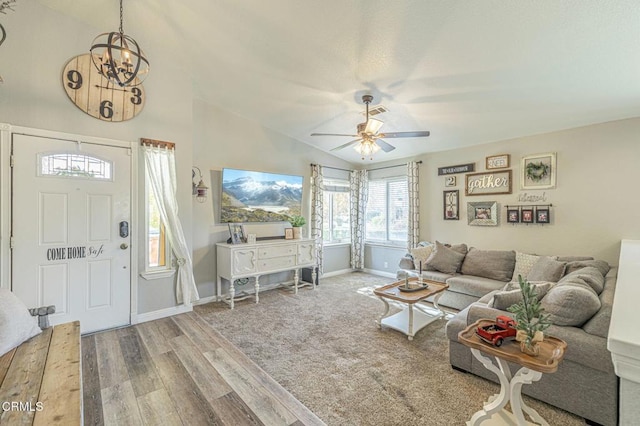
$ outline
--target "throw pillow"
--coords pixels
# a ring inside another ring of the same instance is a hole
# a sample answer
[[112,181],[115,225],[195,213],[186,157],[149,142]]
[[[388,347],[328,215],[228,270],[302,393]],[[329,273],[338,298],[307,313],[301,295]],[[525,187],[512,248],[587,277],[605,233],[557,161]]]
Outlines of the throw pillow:
[[[468,250],[467,249],[467,245],[463,243],[462,244],[454,245],[447,244],[441,243],[441,244],[450,249],[461,254],[466,255]],[[427,263],[426,267],[423,262],[423,269],[427,271],[439,271]],[[435,244],[433,247],[434,251],[435,249]],[[458,271],[455,272],[459,272],[459,269]],[[438,243],[438,241],[435,242]]]
[[430,246],[418,247],[415,248],[410,251],[413,258],[414,265],[414,269],[418,270],[420,266],[420,262],[421,262],[423,269],[426,264],[427,260],[433,251],[434,247],[433,245],[428,245]]
[[38,326],[36,318],[31,316],[26,306],[9,290],[0,288],[0,356],[3,355],[27,340],[42,332]]
[[530,281],[543,281],[558,282],[563,275],[567,264],[556,260],[552,257],[545,257],[540,258],[533,266],[526,278]]
[[591,266],[596,268],[600,271],[603,276],[606,276],[610,269],[609,265],[606,261],[600,260],[587,260],[583,261],[579,261],[569,262],[566,269],[565,273],[568,274],[580,269]]
[[599,270],[595,267],[586,267],[577,270],[566,275],[557,283],[560,284],[570,281],[577,277],[582,279],[587,284],[599,295],[603,291],[604,287],[605,279]]
[[526,278],[534,265],[540,258],[540,256],[519,252],[516,252],[515,262],[515,266],[513,274],[511,280],[517,282],[519,275]]
[[546,312],[550,314],[550,320],[553,324],[563,326],[575,326],[580,327],[601,309],[601,302],[593,289],[580,278],[576,277],[553,287],[541,300],[541,306]]
[[[488,305],[496,309],[506,311],[511,306],[522,301],[522,292],[519,288],[516,290],[504,291],[500,291],[494,294],[493,298]],[[546,282],[547,283],[532,284],[536,291],[538,300],[542,299],[552,287],[554,283]]]
[[436,240],[435,249],[427,260],[427,265],[436,270],[445,273],[453,275],[457,272],[461,264],[464,259],[465,255],[459,252],[445,246]]
[[477,276],[507,282],[511,280],[515,264],[515,251],[481,250],[472,247],[467,254],[461,268],[461,272],[466,275]]

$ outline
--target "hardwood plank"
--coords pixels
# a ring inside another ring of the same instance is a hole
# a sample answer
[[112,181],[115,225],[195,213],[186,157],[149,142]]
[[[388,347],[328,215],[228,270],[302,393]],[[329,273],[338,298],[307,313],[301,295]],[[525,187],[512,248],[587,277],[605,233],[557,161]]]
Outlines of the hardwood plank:
[[82,393],[80,347],[80,322],[76,321],[54,326],[53,331],[41,385],[39,399],[45,408],[41,411],[36,411],[33,426],[62,425],[80,425],[82,421]]
[[225,424],[234,425],[265,425],[236,392],[230,392],[213,401],[212,406],[217,413],[219,413]]
[[155,321],[151,321],[135,325],[134,327],[142,340],[149,354],[152,358],[159,355],[169,352],[171,348],[166,339],[160,331]]
[[116,334],[112,331],[106,331],[95,335],[96,350],[98,363],[98,370],[100,377],[100,382],[102,389],[108,388],[118,384],[129,380],[129,376],[120,347],[119,341]]
[[142,420],[144,425],[154,426],[158,425],[169,426],[178,426],[183,424],[171,398],[168,394],[166,390],[163,388],[138,397],[137,401]]
[[183,334],[182,330],[172,321],[170,317],[166,317],[168,318],[163,318],[155,321],[156,325],[157,325],[158,329],[164,338],[168,340],[179,336]]
[[200,390],[187,372],[177,356],[174,352],[168,352],[157,356],[154,360],[159,375],[162,380],[167,391],[173,400],[177,411],[183,423],[187,425],[219,425],[223,424],[220,419],[213,410]]
[[11,363],[14,355],[16,351],[16,347],[0,357],[0,385],[1,387],[5,377]]
[[12,362],[8,370],[0,390],[0,401],[20,402],[28,405],[33,410],[13,411],[1,411],[0,416],[0,424],[15,425],[32,425],[37,403],[43,373],[53,329],[48,328],[38,335],[21,344],[17,349]]
[[91,425],[98,426],[104,424],[101,393],[100,379],[98,371],[98,364],[96,351],[95,336],[91,335],[82,338],[82,369],[83,391],[83,403],[84,425],[87,426]]
[[223,349],[233,356],[233,358],[263,386],[298,418],[306,425],[324,425],[325,423],[303,404],[295,398],[284,388],[235,346],[217,331],[213,328],[198,314],[194,312],[183,314],[190,317]]
[[171,317],[172,321],[180,328],[183,333],[189,337],[198,348],[207,348],[207,350],[213,350],[220,347],[216,339],[212,339],[210,335],[205,332],[196,319],[186,314],[182,314]]
[[126,425],[142,425],[142,420],[131,382],[127,380],[102,389],[101,394],[103,405],[103,410],[105,425],[123,426]]
[[185,335],[172,339],[170,343],[173,348],[175,353],[190,376],[206,398],[210,402],[232,391],[232,389],[222,377],[218,373],[207,359],[202,353],[202,347],[198,347]]
[[266,424],[289,424],[298,419],[282,404],[275,398],[245,369],[224,349],[219,348],[212,351],[205,352],[204,355],[233,389],[260,419]]
[[162,382],[155,372],[155,368],[147,351],[141,339],[137,333],[134,327],[127,327],[124,329],[119,330],[115,333],[119,336],[120,347],[123,357],[136,397],[138,397],[162,388]]

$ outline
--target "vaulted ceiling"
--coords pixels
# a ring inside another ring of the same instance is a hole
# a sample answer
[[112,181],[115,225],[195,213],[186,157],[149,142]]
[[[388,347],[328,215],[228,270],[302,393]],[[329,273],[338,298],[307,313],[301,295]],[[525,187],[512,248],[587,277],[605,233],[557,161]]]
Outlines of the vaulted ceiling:
[[[376,154],[373,161],[384,161],[436,151],[525,136],[640,115],[640,3],[636,0],[444,0],[334,0],[312,1],[288,0],[192,0],[186,1],[124,0],[124,30],[143,46],[152,65],[149,80],[153,78],[154,58],[168,56],[185,69],[185,79],[198,98],[247,118],[326,152],[350,140],[345,137],[311,137],[309,133],[354,133],[363,116],[362,94],[373,94],[373,105],[383,104],[389,111],[376,117],[384,121],[383,132],[431,130],[429,138],[387,139],[398,149]],[[97,27],[101,33],[118,30],[118,0],[38,0],[43,5]],[[366,162],[353,149],[344,149],[333,154],[353,163]]]

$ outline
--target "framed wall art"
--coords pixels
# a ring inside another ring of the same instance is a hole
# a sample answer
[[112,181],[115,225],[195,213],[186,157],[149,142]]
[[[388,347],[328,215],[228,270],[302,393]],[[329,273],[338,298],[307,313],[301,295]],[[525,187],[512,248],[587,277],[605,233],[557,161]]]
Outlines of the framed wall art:
[[445,179],[445,187],[455,187],[457,183],[456,178],[456,176],[447,176]]
[[497,169],[508,168],[510,165],[510,154],[501,154],[500,155],[490,156],[486,157],[486,170]]
[[522,158],[521,165],[521,188],[530,190],[537,189],[544,189],[555,188],[556,184],[556,153],[545,153],[543,154],[530,155]]
[[488,201],[486,202],[471,202],[467,203],[467,208],[468,224],[475,226],[498,226],[498,209],[497,202],[493,201]]
[[444,220],[459,220],[459,192],[460,191],[456,190],[443,191],[444,199]]
[[520,223],[520,210],[518,209],[507,209],[507,222],[510,223]]
[[469,196],[482,195],[512,194],[512,170],[505,170],[503,171],[488,172],[468,174],[465,175],[465,195]]
[[536,223],[546,224],[550,223],[550,209],[546,208],[537,208],[536,211]]
[[521,212],[521,222],[524,223],[534,223],[534,210],[532,209],[526,208],[528,209],[522,209]]
[[228,223],[229,230],[231,238],[231,242],[235,244],[246,243],[246,236],[243,224],[241,223]]

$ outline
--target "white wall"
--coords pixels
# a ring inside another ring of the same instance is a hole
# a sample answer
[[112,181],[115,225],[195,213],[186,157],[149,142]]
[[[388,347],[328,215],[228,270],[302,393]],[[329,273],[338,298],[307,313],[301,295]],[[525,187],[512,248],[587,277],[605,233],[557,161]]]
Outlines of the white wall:
[[[310,164],[314,163],[348,169],[351,168],[349,164],[323,152],[229,112],[196,99],[194,103],[193,150],[193,165],[202,169],[205,184],[211,188],[211,192],[220,191],[219,173],[224,167],[287,174],[303,176],[303,215],[309,220],[310,202]],[[206,297],[215,295],[216,263],[215,243],[225,241],[229,236],[227,224],[215,224],[216,218],[213,208],[218,208],[218,204],[210,197],[205,204],[193,203],[193,242],[194,272],[200,295]],[[256,233],[258,237],[284,235],[283,228],[289,224],[280,222],[273,224],[245,224],[246,233]],[[270,278],[266,277],[260,284],[268,284]],[[308,237],[308,224],[304,229]]]
[[[127,122],[111,123],[100,121],[79,110],[67,97],[62,85],[62,70],[69,59],[77,55],[87,53],[93,37],[105,30],[90,27],[67,16],[61,15],[35,2],[21,1],[15,11],[2,16],[7,33],[7,39],[0,49],[0,73],[5,81],[0,86],[0,122],[23,126],[129,141],[137,141],[142,137],[175,142],[178,173],[178,186],[180,214],[187,239],[190,243],[192,226],[191,217],[192,199],[190,194],[191,182],[192,137],[191,130],[192,95],[190,87],[175,83],[184,80],[184,73],[170,61],[170,55],[159,55],[152,45],[144,44],[152,65],[150,74],[144,84],[147,100],[144,110],[135,118]],[[146,281],[140,277],[138,313],[143,313],[176,305],[173,279]],[[140,250],[139,268],[143,267],[144,252]],[[143,233],[141,232],[138,247],[144,247]],[[140,167],[141,194],[144,180]],[[141,215],[144,207],[141,200],[140,207]],[[0,206],[4,210],[9,206]]]

